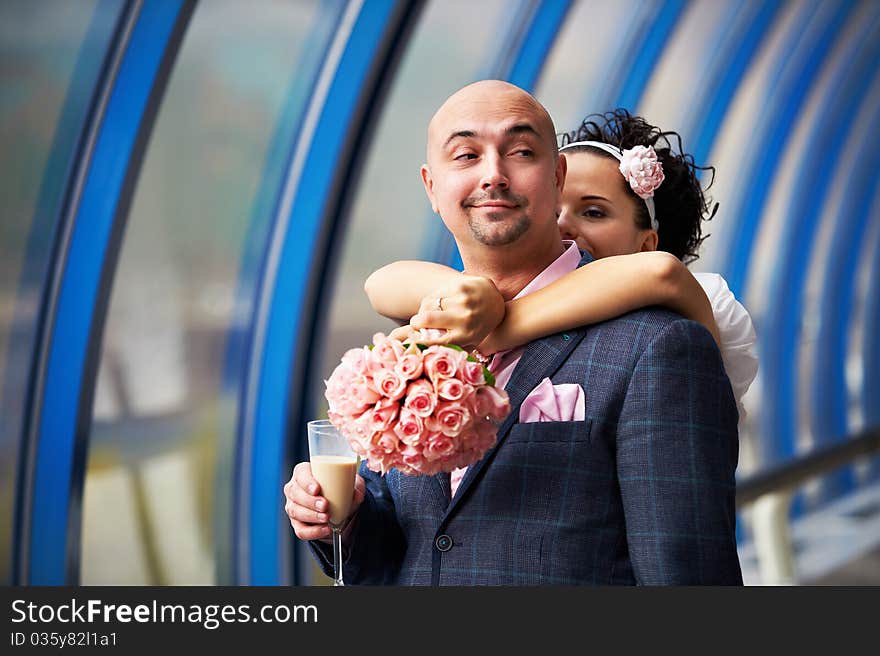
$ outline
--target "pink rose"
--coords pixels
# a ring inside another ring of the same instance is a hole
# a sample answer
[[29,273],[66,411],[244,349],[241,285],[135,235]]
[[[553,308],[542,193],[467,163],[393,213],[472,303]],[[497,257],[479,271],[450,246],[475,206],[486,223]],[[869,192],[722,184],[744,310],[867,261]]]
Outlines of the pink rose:
[[350,349],[342,356],[342,362],[346,364],[353,373],[360,375],[366,374],[367,369],[367,364],[369,351],[364,348],[360,348],[356,349]]
[[348,396],[349,391],[356,376],[347,363],[341,363],[333,371],[329,379],[325,381],[326,391],[325,393],[329,401],[332,403]]
[[455,357],[455,351],[441,346],[430,346],[424,353],[424,366],[425,372],[432,382],[436,384],[438,380],[454,377],[457,370],[457,357]]
[[402,378],[406,380],[413,380],[422,375],[423,369],[423,359],[420,352],[416,351],[415,353],[407,353],[401,356],[394,368],[395,372]]
[[656,190],[665,179],[662,166],[652,146],[637,145],[631,149],[623,150],[619,167],[620,171],[635,193],[643,199],[652,198]]
[[376,345],[372,351],[373,355],[378,359],[386,363],[393,365],[404,353],[404,346],[399,340],[386,338]]
[[399,448],[399,441],[397,435],[392,431],[383,431],[379,437],[376,444],[377,448],[384,452],[386,454],[392,454]]
[[441,379],[436,385],[437,394],[439,398],[450,401],[458,401],[468,394],[473,389],[468,385],[466,385],[456,378],[451,378],[447,379]]
[[452,438],[441,433],[434,433],[427,440],[424,449],[424,457],[428,460],[436,460],[450,456],[455,452],[456,443]]
[[369,406],[373,405],[379,400],[380,396],[375,385],[374,380],[367,376],[356,376],[350,383],[350,396],[354,401],[363,406]]
[[384,369],[374,373],[374,384],[381,394],[389,399],[396,400],[403,396],[406,389],[406,380],[400,376],[392,369]]
[[424,427],[423,421],[421,417],[410,409],[404,408],[400,411],[399,418],[393,429],[395,433],[401,441],[408,445],[415,445],[419,443]]
[[471,415],[468,409],[462,403],[451,401],[439,403],[434,417],[430,418],[426,424],[430,430],[442,432],[445,436],[456,437],[467,427],[471,420]]
[[370,440],[375,431],[371,430],[371,412],[366,412],[358,416],[348,416],[341,425],[334,422],[335,425],[340,426],[340,430],[347,437],[360,443],[364,449],[368,449],[370,445]]
[[393,400],[387,399],[380,399],[372,409],[367,411],[369,414],[369,427],[371,431],[378,432],[385,431],[389,429],[396,418],[398,413],[398,405]]
[[423,460],[421,451],[417,448],[411,445],[408,445],[400,451],[403,463],[417,471]]
[[437,395],[431,383],[423,379],[410,383],[407,389],[405,407],[413,411],[421,417],[426,417],[432,415],[437,403]]
[[510,410],[509,399],[506,392],[494,386],[485,385],[487,386],[478,387],[475,391],[475,405],[477,414],[481,417],[490,417],[497,421],[501,421],[506,417]]
[[459,372],[460,379],[473,386],[485,385],[486,381],[484,374],[484,368],[482,364],[475,362],[466,361]]

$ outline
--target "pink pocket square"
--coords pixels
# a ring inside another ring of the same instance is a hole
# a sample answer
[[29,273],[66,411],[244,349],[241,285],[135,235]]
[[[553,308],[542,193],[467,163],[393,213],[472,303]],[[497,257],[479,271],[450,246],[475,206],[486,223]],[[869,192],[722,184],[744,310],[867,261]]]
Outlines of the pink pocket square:
[[549,378],[544,378],[532,391],[523,402],[520,408],[519,419],[520,423],[555,421],[580,421],[585,419],[585,398],[583,390],[579,384],[563,384],[553,385]]

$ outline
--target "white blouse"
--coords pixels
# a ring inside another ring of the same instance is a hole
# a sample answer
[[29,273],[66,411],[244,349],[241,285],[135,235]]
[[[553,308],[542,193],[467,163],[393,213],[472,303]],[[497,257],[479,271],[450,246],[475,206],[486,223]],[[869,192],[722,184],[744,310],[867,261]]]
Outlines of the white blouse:
[[720,349],[724,366],[731,383],[741,421],[746,416],[741,400],[756,376],[758,368],[758,360],[755,330],[749,313],[735,297],[722,276],[716,273],[698,273],[693,274],[709,298],[716,323],[719,329],[721,341]]

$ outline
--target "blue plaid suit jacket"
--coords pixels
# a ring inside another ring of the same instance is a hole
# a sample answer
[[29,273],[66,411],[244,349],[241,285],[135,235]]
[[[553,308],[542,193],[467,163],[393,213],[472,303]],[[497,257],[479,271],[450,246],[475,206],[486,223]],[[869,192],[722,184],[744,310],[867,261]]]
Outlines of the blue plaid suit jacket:
[[[735,470],[738,456],[737,413],[733,395],[714,341],[703,327],[661,308],[647,308],[604,323],[529,343],[507,387],[513,410],[500,430],[497,443],[480,462],[470,467],[451,501],[449,475],[411,477],[393,471],[382,477],[362,467],[368,493],[357,515],[353,541],[343,569],[346,583],[417,585],[643,584],[647,585],[742,584],[735,538]],[[581,383],[586,395],[586,420],[518,424],[519,404],[545,376],[555,383]],[[311,545],[327,574],[331,571],[326,547]]]

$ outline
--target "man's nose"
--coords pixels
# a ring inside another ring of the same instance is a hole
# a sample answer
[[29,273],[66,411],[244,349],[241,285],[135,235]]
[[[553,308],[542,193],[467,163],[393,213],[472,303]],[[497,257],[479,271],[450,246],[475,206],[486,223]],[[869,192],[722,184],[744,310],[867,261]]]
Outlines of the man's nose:
[[576,239],[576,236],[572,229],[568,214],[564,209],[557,219],[557,223],[560,233],[562,239],[568,239],[572,240]]
[[507,189],[509,186],[509,180],[504,169],[501,159],[497,156],[488,156],[484,158],[484,168],[481,183],[481,188],[485,190],[495,188]]

